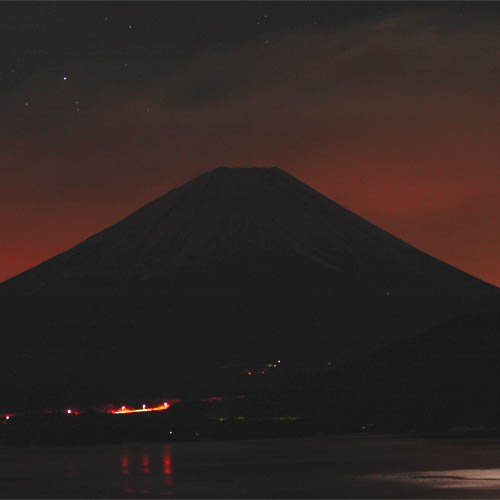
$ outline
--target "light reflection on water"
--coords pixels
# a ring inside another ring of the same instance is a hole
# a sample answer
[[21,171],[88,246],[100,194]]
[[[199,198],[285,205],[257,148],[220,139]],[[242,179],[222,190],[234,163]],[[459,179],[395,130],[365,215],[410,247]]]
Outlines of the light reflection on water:
[[[170,496],[173,483],[172,476],[172,449],[170,445],[165,445],[161,447],[145,445],[141,447],[124,447],[120,449],[120,474],[122,477],[121,492],[126,495],[149,495],[153,493],[159,496]],[[163,490],[158,492],[158,485],[163,484]]]
[[123,449],[121,455],[121,465],[120,474],[123,475],[129,475],[130,472],[129,467],[129,460],[128,451],[127,449]]
[[163,465],[164,483],[166,487],[171,488],[173,483],[172,478],[171,454],[171,449],[169,445],[165,445],[163,455]]
[[0,447],[0,498],[42,498],[71,498],[340,498],[500,498],[500,439],[476,440],[430,440],[384,436],[312,436],[314,437],[190,443],[128,443],[96,446],[50,447]]
[[142,463],[141,472],[145,474],[149,474],[151,473],[150,464],[149,450],[148,448],[144,448],[142,454]]
[[496,468],[487,468],[483,469],[467,469],[447,470],[380,474],[369,475],[368,478],[378,481],[389,481],[403,483],[414,486],[420,486],[443,489],[445,488],[476,489],[495,489],[500,487],[500,469]]

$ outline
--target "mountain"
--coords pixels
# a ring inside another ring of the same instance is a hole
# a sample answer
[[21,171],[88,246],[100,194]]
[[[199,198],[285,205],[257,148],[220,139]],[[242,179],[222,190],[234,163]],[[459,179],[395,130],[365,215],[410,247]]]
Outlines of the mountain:
[[250,364],[283,358],[295,362],[312,363],[355,356],[377,346],[381,341],[410,337],[461,313],[499,308],[499,290],[416,249],[338,205],[279,168],[233,168],[219,167],[173,190],[89,239],[0,285],[5,346],[0,359],[7,371],[0,384],[5,401],[25,405],[50,393],[54,401],[128,396],[175,392],[181,388],[208,385],[215,368],[233,364],[243,373]]

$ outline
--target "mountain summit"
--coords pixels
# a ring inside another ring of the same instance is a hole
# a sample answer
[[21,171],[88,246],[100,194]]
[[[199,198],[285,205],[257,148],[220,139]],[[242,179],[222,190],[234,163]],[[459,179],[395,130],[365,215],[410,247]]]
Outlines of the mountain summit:
[[[20,374],[20,362],[40,356],[61,368],[41,384],[57,381],[62,372],[74,387],[88,387],[88,380],[105,380],[114,390],[124,375],[129,388],[143,383],[145,377],[156,381],[166,366],[159,361],[167,359],[172,367],[202,366],[226,362],[242,363],[279,356],[313,359],[347,356],[388,339],[408,337],[462,312],[494,307],[500,302],[498,289],[425,254],[347,210],[278,168],[234,168],[218,167],[167,193],[105,230],[74,247],[0,285],[6,327],[17,334],[10,337],[11,349],[6,357],[13,374]],[[120,366],[138,366],[138,378],[125,376]],[[71,363],[65,358],[71,352]]]

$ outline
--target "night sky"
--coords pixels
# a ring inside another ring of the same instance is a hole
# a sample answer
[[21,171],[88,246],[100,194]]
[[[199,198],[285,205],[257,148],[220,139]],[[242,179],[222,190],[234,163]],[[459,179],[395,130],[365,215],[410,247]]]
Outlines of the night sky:
[[152,199],[218,165],[278,165],[342,205],[423,250],[489,282],[500,286],[500,3],[256,2],[20,3],[1,2],[0,11],[0,281],[31,267],[119,220]]

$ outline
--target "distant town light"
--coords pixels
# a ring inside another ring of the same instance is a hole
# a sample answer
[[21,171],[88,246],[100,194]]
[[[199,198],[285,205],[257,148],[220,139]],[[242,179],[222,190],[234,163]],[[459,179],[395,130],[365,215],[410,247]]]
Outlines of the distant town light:
[[71,414],[72,412],[72,410],[71,409],[67,409],[67,414]]
[[7,416],[5,417],[7,421],[8,420],[10,419],[10,416]]
[[277,360],[277,363],[280,364],[280,360]]
[[170,404],[167,402],[153,407],[147,407],[144,403],[140,408],[134,409],[128,408],[124,405],[117,409],[112,409],[107,413],[116,414],[121,414],[138,413],[147,412],[162,411],[170,408]]

